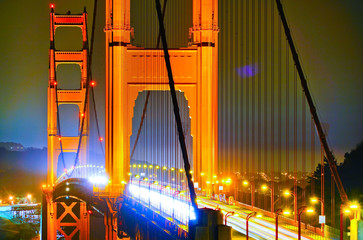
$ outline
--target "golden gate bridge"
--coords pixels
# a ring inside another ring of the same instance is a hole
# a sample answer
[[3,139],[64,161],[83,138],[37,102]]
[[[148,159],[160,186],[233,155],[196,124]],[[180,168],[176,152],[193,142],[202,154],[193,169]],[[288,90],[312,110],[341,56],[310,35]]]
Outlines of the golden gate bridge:
[[[80,14],[55,14],[55,6],[51,3],[48,97],[48,180],[43,188],[42,221],[42,239],[92,239],[92,214],[98,214],[104,219],[105,239],[131,238],[137,239],[231,239],[232,230],[260,239],[331,239],[323,225],[300,223],[309,220],[303,216],[309,212],[309,197],[318,194],[316,180],[308,181],[318,162],[327,160],[344,205],[352,207],[351,240],[358,236],[354,232],[360,221],[359,207],[349,202],[338,174],[335,163],[313,103],[280,1],[220,1],[204,0],[160,2],[146,1],[113,0],[106,1],[106,133],[104,138],[100,133],[94,93],[95,83],[92,79],[92,54],[97,5],[95,1],[90,45],[88,39],[87,11]],[[81,28],[82,50],[60,50],[55,47],[56,33],[67,27]],[[81,72],[80,87],[75,89],[63,89],[57,78],[57,68],[65,64],[77,64]],[[76,105],[79,110],[77,137],[62,134],[60,106]],[[94,112],[97,133],[101,151],[105,153],[105,165],[90,161],[89,151],[91,108]],[[324,189],[322,185],[320,198],[322,213],[324,217]],[[291,209],[291,217],[281,216],[289,212],[285,208]],[[102,144],[105,139],[105,151]]]

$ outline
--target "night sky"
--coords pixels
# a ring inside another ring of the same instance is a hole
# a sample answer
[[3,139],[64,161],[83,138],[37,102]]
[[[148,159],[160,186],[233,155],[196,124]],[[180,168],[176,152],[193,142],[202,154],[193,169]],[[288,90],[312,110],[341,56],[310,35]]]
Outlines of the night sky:
[[[328,139],[336,156],[341,160],[344,153],[354,148],[363,138],[363,93],[362,89],[363,75],[363,19],[361,15],[363,8],[360,0],[320,0],[288,1],[283,1],[285,10],[311,91],[315,101],[322,122],[326,122],[330,125]],[[0,141],[7,141],[18,142],[27,147],[45,147],[47,143],[47,99],[49,32],[49,1],[42,0],[38,1],[8,1],[0,1],[1,14],[0,19],[1,28],[0,42]],[[96,96],[99,114],[101,118],[101,129],[104,133],[104,56],[104,11],[103,6],[99,8],[94,57],[93,75],[97,82]],[[93,1],[55,0],[56,12],[63,13],[70,9],[74,13],[80,13],[86,4],[91,21]]]

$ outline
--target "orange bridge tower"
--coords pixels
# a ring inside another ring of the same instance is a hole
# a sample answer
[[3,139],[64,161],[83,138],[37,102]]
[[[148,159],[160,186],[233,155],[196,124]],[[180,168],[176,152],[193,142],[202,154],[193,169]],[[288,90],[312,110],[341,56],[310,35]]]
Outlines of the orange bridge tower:
[[[55,14],[53,5],[51,4],[50,23],[49,75],[48,90],[48,168],[47,185],[43,186],[44,195],[43,197],[42,220],[42,238],[50,240],[55,239],[57,235],[61,234],[67,239],[72,239],[77,236],[81,239],[89,239],[89,217],[87,214],[86,203],[81,201],[75,201],[71,198],[62,194],[61,188],[64,188],[66,192],[69,187],[62,183],[58,184],[57,179],[57,174],[58,162],[61,161],[63,153],[76,153],[78,156],[78,161],[81,165],[87,162],[89,123],[89,113],[87,103],[86,95],[88,80],[88,55],[87,22],[87,13],[75,15],[71,14],[63,15]],[[56,30],[60,27],[76,27],[81,28],[83,39],[83,45],[82,50],[66,51],[60,51],[55,49],[55,42]],[[65,136],[61,135],[59,123],[59,106],[63,104],[70,104],[78,106],[79,110],[79,136]],[[59,89],[56,76],[57,68],[61,64],[75,64],[79,66],[81,72],[80,87],[77,89]]]
[[[130,137],[132,133],[132,120],[135,101],[139,93],[143,91],[152,91],[169,90],[163,53],[161,49],[147,49],[135,47],[131,44],[130,7],[130,0],[106,0],[106,7],[106,139],[106,169],[111,181],[108,187],[109,196],[118,196],[123,190],[122,182],[127,182],[130,162]],[[176,90],[182,91],[188,101],[191,123],[191,134],[193,138],[193,167],[194,183],[201,183],[201,173],[204,181],[211,181],[217,170],[218,142],[218,13],[218,0],[193,0],[193,25],[190,30],[192,34],[192,45],[186,48],[169,50]],[[156,64],[158,69],[164,69],[160,71],[151,71]],[[156,78],[160,80],[157,84],[152,80]]]

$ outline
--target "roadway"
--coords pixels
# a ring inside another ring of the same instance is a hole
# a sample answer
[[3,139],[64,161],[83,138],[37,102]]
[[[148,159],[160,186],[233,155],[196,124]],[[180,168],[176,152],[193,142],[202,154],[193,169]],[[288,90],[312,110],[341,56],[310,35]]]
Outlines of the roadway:
[[[251,211],[243,208],[230,205],[228,205],[225,203],[208,199],[203,197],[198,197],[198,206],[215,209],[217,208],[221,209],[224,214],[228,212],[234,212],[235,214],[227,218],[227,225],[232,227],[235,230],[243,234],[246,234],[246,217]],[[272,219],[263,217],[261,218],[252,217],[249,221],[249,236],[259,240],[268,240],[275,239],[275,224],[268,220]],[[298,238],[298,234],[295,231],[279,226],[279,239],[286,240],[295,240]],[[306,240],[310,240],[314,238],[312,238],[302,235],[301,239]]]

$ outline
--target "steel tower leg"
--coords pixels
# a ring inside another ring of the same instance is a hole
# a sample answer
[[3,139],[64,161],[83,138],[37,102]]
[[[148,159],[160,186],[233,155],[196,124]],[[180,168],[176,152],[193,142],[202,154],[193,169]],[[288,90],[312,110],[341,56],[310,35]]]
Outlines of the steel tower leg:
[[[58,158],[63,159],[60,155],[63,151],[77,153],[79,163],[86,163],[88,153],[89,113],[87,90],[88,86],[88,48],[87,25],[87,14],[85,10],[82,14],[75,15],[71,14],[63,15],[54,13],[54,5],[51,5],[50,20],[50,38],[49,61],[48,102],[48,166],[47,185],[43,186],[44,202],[43,200],[42,231],[42,239],[56,239],[58,233],[64,235],[65,239],[71,239],[76,235],[82,240],[89,240],[89,218],[86,203],[82,202],[72,202],[71,198],[67,199],[53,200],[53,194],[54,188],[56,184],[58,162]],[[78,27],[81,29],[83,38],[83,48],[79,51],[60,51],[55,49],[55,37],[56,29],[60,27]],[[59,106],[62,104],[71,104],[79,106],[79,128],[80,136],[75,137],[63,136],[61,134],[59,123]],[[61,64],[75,64],[79,66],[81,71],[80,87],[77,89],[71,89],[63,90],[58,88],[58,83],[56,77],[57,67]],[[66,227],[69,231],[65,232]]]

